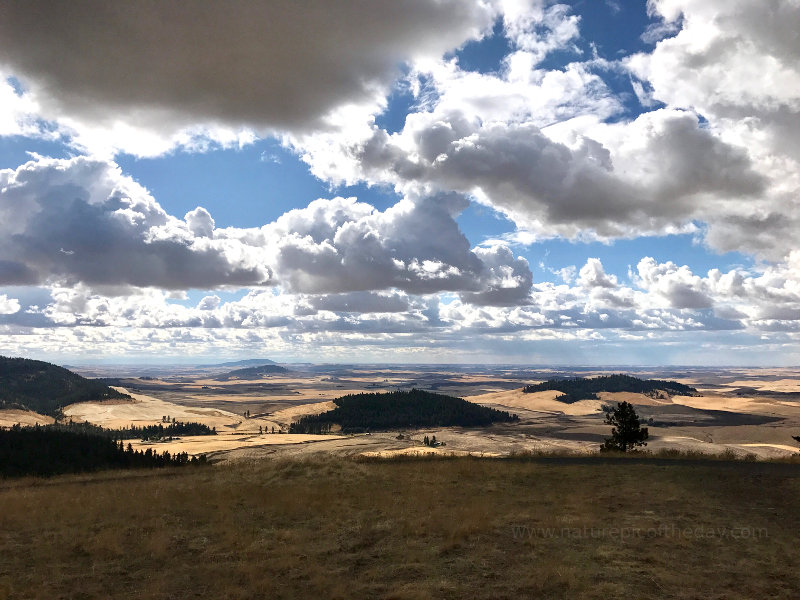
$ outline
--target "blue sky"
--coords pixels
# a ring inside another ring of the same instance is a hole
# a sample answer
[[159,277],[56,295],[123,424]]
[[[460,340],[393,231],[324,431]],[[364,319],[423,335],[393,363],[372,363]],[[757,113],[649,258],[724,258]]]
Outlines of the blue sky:
[[[791,35],[800,25],[800,7],[788,0],[773,3],[678,0],[549,2],[536,0],[374,2],[361,10],[342,0],[304,7],[283,0],[259,7],[242,2],[232,10],[187,5],[166,36],[159,7],[141,7],[124,16],[96,13],[80,3],[48,8],[54,18],[37,21],[25,5],[8,10],[0,27],[0,313],[0,352],[67,362],[196,362],[258,355],[288,361],[580,364],[796,364],[800,354],[800,253],[796,241],[799,214],[800,53]],[[219,44],[199,42],[211,27]]]

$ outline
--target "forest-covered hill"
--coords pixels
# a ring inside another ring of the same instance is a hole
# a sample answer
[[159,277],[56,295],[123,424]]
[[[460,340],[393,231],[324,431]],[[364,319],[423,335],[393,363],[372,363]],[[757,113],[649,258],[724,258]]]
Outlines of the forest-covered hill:
[[567,403],[572,403],[586,399],[597,399],[597,392],[628,392],[639,393],[654,396],[660,392],[664,392],[671,395],[682,395],[691,396],[699,394],[695,388],[674,381],[656,380],[645,380],[622,374],[587,378],[552,379],[539,384],[527,386],[522,390],[526,393],[531,393],[549,390],[556,390],[564,393],[555,399]]
[[260,366],[237,369],[216,377],[217,381],[225,381],[233,379],[249,380],[262,378],[266,375],[288,373],[289,369],[276,365],[262,365]]
[[401,428],[456,426],[471,427],[487,426],[497,422],[508,422],[518,420],[516,415],[472,403],[459,398],[420,390],[413,389],[409,391],[398,391],[386,393],[363,393],[344,396],[334,400],[336,408],[322,414],[305,416],[290,426],[290,433],[322,433],[328,431],[335,424],[341,426],[343,432],[357,432],[387,430]]
[[0,408],[25,408],[45,415],[56,416],[61,408],[77,402],[116,399],[131,399],[128,395],[119,392],[109,387],[103,382],[85,378],[62,367],[42,361],[20,358],[0,357]]

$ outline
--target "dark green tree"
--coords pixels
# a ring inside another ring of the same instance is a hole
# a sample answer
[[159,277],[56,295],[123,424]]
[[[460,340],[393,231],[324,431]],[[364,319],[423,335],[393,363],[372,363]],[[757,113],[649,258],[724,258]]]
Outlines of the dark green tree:
[[612,426],[611,437],[606,439],[600,451],[618,451],[625,452],[639,446],[647,446],[646,441],[649,435],[648,428],[640,426],[640,420],[632,405],[627,402],[617,403],[616,409],[612,406],[604,406],[605,418],[604,423]]

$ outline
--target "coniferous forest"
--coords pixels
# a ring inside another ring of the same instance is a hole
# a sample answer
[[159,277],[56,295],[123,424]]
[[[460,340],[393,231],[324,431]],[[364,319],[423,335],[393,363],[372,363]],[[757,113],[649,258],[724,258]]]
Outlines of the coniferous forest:
[[51,427],[66,429],[71,431],[101,436],[116,440],[125,439],[140,439],[144,441],[157,441],[181,435],[191,436],[216,435],[216,429],[199,422],[183,422],[177,421],[161,424],[139,426],[131,425],[125,428],[115,429],[109,429],[87,422],[77,422],[69,421],[68,423],[53,425]]
[[656,380],[645,380],[622,374],[587,378],[553,379],[537,384],[524,387],[522,392],[529,393],[551,390],[562,391],[563,395],[556,397],[557,400],[568,404],[587,399],[597,399],[597,392],[631,392],[652,395],[662,391],[672,395],[680,395],[691,396],[699,394],[695,388],[674,381]]
[[482,427],[497,422],[517,421],[518,417],[507,412],[486,407],[454,397],[416,389],[408,391],[397,391],[385,393],[363,393],[344,396],[333,401],[336,405],[336,409],[317,415],[307,415],[290,426],[289,433],[319,434],[328,432],[334,424],[338,424],[344,433],[387,430],[399,428],[461,426],[466,427]]
[[0,429],[0,476],[13,477],[31,475],[42,476],[93,471],[105,469],[158,468],[164,467],[206,463],[205,456],[190,458],[186,452],[172,455],[168,452],[159,453],[150,449],[143,451],[133,449],[129,443],[126,448],[121,440],[117,441],[103,435],[70,430],[60,426],[45,426],[25,427],[15,426],[5,430]]
[[107,386],[104,382],[85,378],[62,367],[46,362],[21,358],[0,357],[0,408],[21,408],[31,410],[44,415],[57,416],[62,407],[78,402],[117,399],[130,399],[130,397]]

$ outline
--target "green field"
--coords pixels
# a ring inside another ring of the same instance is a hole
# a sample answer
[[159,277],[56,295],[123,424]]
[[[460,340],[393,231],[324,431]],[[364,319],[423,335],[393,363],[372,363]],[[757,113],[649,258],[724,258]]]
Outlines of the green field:
[[304,461],[265,461],[194,469],[124,472],[0,481],[0,598],[84,599],[91,598],[171,599],[332,598],[702,598],[707,599],[796,598],[800,584],[797,543],[800,515],[800,465],[744,462],[596,458],[424,459],[365,461],[328,457]]

